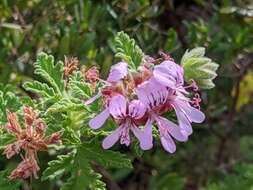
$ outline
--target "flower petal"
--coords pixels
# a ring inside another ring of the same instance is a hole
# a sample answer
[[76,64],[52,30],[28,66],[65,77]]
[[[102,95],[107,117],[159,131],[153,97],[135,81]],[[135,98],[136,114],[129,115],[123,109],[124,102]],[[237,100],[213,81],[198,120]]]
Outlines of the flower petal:
[[183,68],[179,65],[169,60],[167,60],[161,63],[161,64],[154,67],[154,71],[153,72],[154,78],[162,84],[168,87],[173,88],[174,88],[179,85],[183,85],[184,80],[183,79]]
[[122,128],[121,126],[119,127],[104,139],[102,143],[102,147],[105,149],[108,149],[112,147],[119,139],[121,134]]
[[193,131],[192,128],[191,124],[189,120],[186,116],[185,113],[180,110],[177,105],[173,105],[174,108],[176,113],[179,125],[182,130],[185,131],[186,135],[188,135],[188,136],[192,134]]
[[120,62],[112,66],[108,77],[107,80],[107,81],[112,82],[116,82],[122,79],[127,75],[128,70],[127,66],[128,68],[128,64],[125,62]]
[[175,99],[173,103],[176,106],[183,112],[184,112],[187,117],[190,121],[190,122],[201,123],[205,120],[205,116],[204,113],[197,109],[193,107],[186,101],[181,100],[177,99]]
[[130,103],[129,108],[129,114],[132,118],[137,119],[139,119],[143,117],[146,111],[146,108],[144,104],[139,100],[134,100]]
[[114,96],[111,100],[110,104],[109,105],[109,110],[111,115],[116,119],[121,119],[121,118],[126,116],[126,101],[125,97],[121,95],[116,95],[118,96]]
[[144,82],[136,88],[136,93],[140,101],[146,106],[151,108],[160,103],[164,102],[167,97],[169,92],[166,88],[166,87],[162,85],[153,77],[152,76],[149,80]]
[[122,131],[120,137],[120,144],[125,144],[123,145],[129,146],[131,142],[129,131],[130,127],[128,122],[124,123],[122,125]]
[[109,116],[110,114],[108,109],[106,109],[100,113],[95,117],[90,120],[89,122],[89,126],[94,129],[97,129],[101,127],[105,122]]
[[166,135],[162,134],[160,135],[164,136],[162,135],[167,136],[171,135],[173,137],[177,140],[181,142],[184,142],[188,140],[188,136],[187,136],[182,132],[181,128],[172,122],[165,118],[161,117],[159,117],[159,121],[161,122],[157,123],[163,126],[159,126],[168,130],[168,134]]
[[102,93],[101,95],[101,92],[97,92],[99,93],[97,94],[86,101],[85,102],[85,103],[83,104],[88,105],[92,103],[98,99],[100,96],[101,98]]
[[[152,125],[150,124],[147,126],[145,126],[145,129],[148,128],[146,131],[141,131],[138,127],[134,126],[131,127],[131,129],[134,134],[137,138],[139,140],[141,149],[144,150],[148,150],[152,148],[153,147],[152,138]],[[149,132],[150,130],[151,127],[151,133]]]
[[176,146],[172,138],[168,135],[169,136],[164,137],[160,137],[161,142],[163,147],[166,151],[170,153],[174,153],[176,150]]

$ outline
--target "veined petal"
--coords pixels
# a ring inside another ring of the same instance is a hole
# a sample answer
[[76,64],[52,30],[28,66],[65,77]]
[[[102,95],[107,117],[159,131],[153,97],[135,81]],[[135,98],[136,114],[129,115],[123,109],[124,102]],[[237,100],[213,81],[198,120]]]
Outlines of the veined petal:
[[97,129],[101,127],[105,122],[109,116],[110,114],[108,109],[106,109],[100,113],[89,121],[89,126],[94,129]]
[[152,77],[147,81],[146,81],[138,86],[136,89],[136,93],[140,101],[148,107],[153,107],[159,103],[162,103],[168,95],[168,91],[165,86],[161,85],[154,77]]
[[121,95],[116,95],[118,96],[114,96],[111,100],[110,104],[109,105],[109,110],[111,115],[116,119],[120,119],[126,116],[126,101],[125,97]]
[[197,109],[193,107],[186,101],[181,100],[177,99],[176,98],[173,102],[173,104],[177,106],[179,110],[180,109],[183,113],[184,111],[184,113],[190,121],[190,122],[201,123],[205,120],[205,116],[204,113]]
[[167,86],[171,88],[175,88],[176,84],[176,82],[173,78],[168,76],[166,77],[159,72],[157,71],[156,73],[154,70],[154,76],[156,79],[158,81],[163,85]]
[[147,88],[149,84],[149,81],[146,81],[141,84],[137,86],[139,87],[136,88],[136,93],[140,101],[147,106],[149,106],[150,102],[148,98],[148,95],[152,93],[150,92],[149,88]]
[[116,82],[122,79],[127,76],[128,68],[128,64],[125,62],[120,62],[112,66],[108,77],[107,80],[107,81],[112,82]]
[[125,145],[128,146],[129,146],[131,141],[129,132],[131,125],[130,127],[130,123],[127,122],[127,123],[122,124],[122,131],[120,137],[120,143]]
[[154,68],[153,74],[155,79],[162,84],[168,87],[173,88],[174,88],[179,85],[183,85],[184,80],[183,77],[183,68],[179,65],[169,60],[167,60],[156,66]]
[[129,106],[129,116],[130,116],[135,119],[139,119],[143,117],[146,111],[146,106],[139,100],[135,100],[131,101],[131,102]]
[[119,140],[122,130],[122,126],[119,127],[104,139],[102,143],[102,147],[105,149],[109,149],[110,148]]
[[177,116],[178,122],[179,125],[181,129],[185,131],[187,135],[191,135],[193,131],[192,128],[191,124],[188,118],[186,117],[185,113],[180,110],[177,105],[172,104],[172,105],[174,108]]

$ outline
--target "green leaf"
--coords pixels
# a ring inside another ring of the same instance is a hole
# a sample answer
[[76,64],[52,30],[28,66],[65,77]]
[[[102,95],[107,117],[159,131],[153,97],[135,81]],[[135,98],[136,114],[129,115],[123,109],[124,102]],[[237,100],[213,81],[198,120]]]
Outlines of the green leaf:
[[194,58],[203,57],[205,53],[205,48],[203,47],[199,47],[195,48],[190,51],[187,50],[183,56],[181,60],[181,64],[183,65],[187,59],[188,60],[190,58]]
[[[75,145],[76,144],[80,144],[80,140],[76,133],[72,128],[66,127],[64,131],[64,134],[62,138],[61,138],[63,143],[66,144],[71,144]],[[80,126],[79,127],[80,129]]]
[[54,58],[52,55],[48,55],[45,53],[42,52],[38,54],[37,59],[34,65],[35,67],[35,74],[37,74],[44,78],[44,79],[50,83],[56,92],[60,94],[62,91],[64,87],[63,74],[63,63],[59,61],[59,62],[55,64],[54,62]]
[[20,25],[11,23],[2,23],[1,22],[0,27],[2,27],[15,30],[22,30],[22,27]]
[[77,71],[70,76],[68,86],[69,91],[71,95],[72,96],[78,98],[82,98],[82,99],[91,97],[90,86],[84,81],[82,73],[79,71]]
[[77,149],[77,153],[74,162],[73,166],[74,166],[71,178],[68,181],[62,188],[61,190],[66,190],[70,189],[75,190],[84,189],[88,187],[92,189],[104,189],[105,185],[101,180],[100,182],[101,175],[96,173],[92,170],[90,165],[91,161],[99,164],[105,167],[126,168],[132,168],[130,160],[126,158],[126,156],[118,152],[107,150],[102,149],[100,142],[95,139],[89,142],[84,143]]
[[57,156],[57,160],[50,161],[48,164],[48,168],[43,172],[41,180],[44,181],[49,179],[50,180],[56,179],[57,178],[64,174],[66,172],[70,170],[69,166],[71,166],[73,158],[73,154],[69,153],[71,154]]
[[22,104],[19,97],[13,92],[15,92],[18,90],[16,89],[10,85],[6,85],[0,84],[0,124],[4,124],[7,120],[6,115],[6,111],[7,109],[10,111],[14,112],[18,110],[22,105]]
[[70,98],[68,97],[64,97],[54,104],[49,108],[48,108],[47,112],[60,112],[73,111],[84,110],[82,111],[86,110],[86,106],[78,99],[77,98],[78,103],[76,103],[73,101],[77,99]]
[[210,89],[214,87],[216,85],[213,83],[213,79],[216,78],[217,74],[216,72],[219,66],[218,64],[213,62],[211,59],[204,56],[205,52],[205,48],[201,47],[199,47],[193,49],[189,51],[187,50],[183,56],[181,60],[181,65],[182,65],[184,69],[185,79],[189,83],[192,79],[195,80],[198,86],[203,89]]
[[0,189],[3,190],[19,190],[22,183],[20,180],[9,180],[7,177],[7,176],[9,172],[10,171],[5,170],[3,171],[1,171],[0,174]]
[[105,184],[101,180],[101,175],[93,171],[91,164],[95,163],[105,167],[124,168],[132,168],[130,160],[124,155],[118,152],[107,150],[102,149],[100,142],[96,139],[91,140],[93,141],[88,142],[78,145],[76,150],[73,154],[65,155],[58,156],[56,160],[49,162],[49,166],[43,173],[43,180],[49,179],[50,180],[54,180],[58,178],[64,174],[70,173],[70,176],[66,183],[64,183],[60,190],[67,190],[72,189],[70,190],[91,189],[105,189]]
[[79,148],[84,152],[86,152],[86,156],[89,160],[93,160],[105,167],[125,168],[132,168],[131,160],[130,160],[125,156],[127,155],[122,154],[119,152],[112,151],[110,150],[106,150],[102,149],[100,141],[98,141],[95,139],[90,142],[86,143],[85,143]]
[[88,188],[91,189],[101,190],[105,190],[105,183],[100,180],[102,176],[99,174],[94,172],[86,161],[87,160],[82,159],[82,157],[77,157],[80,159],[76,159],[74,163],[75,164],[74,169],[75,167],[75,171],[72,174],[72,175],[68,180],[62,187],[61,190],[78,190],[83,189],[83,190]]
[[167,38],[164,49],[167,52],[172,52],[179,48],[180,46],[180,44],[177,33],[174,29],[172,29],[172,28],[168,30],[167,34]]
[[40,81],[35,81],[31,82],[25,82],[23,86],[27,91],[30,91],[39,95],[43,97],[50,98],[54,96],[55,94],[55,93],[54,89],[48,86],[47,84],[39,82]]
[[0,128],[0,150],[5,149],[6,147],[6,145],[13,143],[15,140],[14,136],[8,133],[4,128]]
[[115,39],[116,53],[116,57],[120,58],[125,61],[133,68],[137,68],[141,63],[143,59],[144,55],[144,54],[141,49],[136,43],[135,40],[130,38],[127,34],[123,32],[119,32],[116,37]]
[[133,149],[134,153],[137,157],[142,157],[144,153],[144,151],[140,148],[139,141],[135,140],[134,140],[132,144]]

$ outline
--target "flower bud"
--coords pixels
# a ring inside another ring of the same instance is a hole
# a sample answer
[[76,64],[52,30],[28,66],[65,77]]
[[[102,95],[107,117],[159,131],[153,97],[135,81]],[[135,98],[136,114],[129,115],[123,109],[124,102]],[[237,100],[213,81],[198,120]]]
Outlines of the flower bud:
[[193,49],[189,51],[186,51],[181,60],[181,64],[184,69],[185,79],[188,82],[190,82],[192,78],[197,84],[200,88],[205,89],[210,89],[214,87],[216,85],[213,83],[213,79],[217,76],[216,70],[217,70],[219,66],[218,64],[213,62],[211,59],[204,56],[205,52],[205,48],[201,47],[199,47]]

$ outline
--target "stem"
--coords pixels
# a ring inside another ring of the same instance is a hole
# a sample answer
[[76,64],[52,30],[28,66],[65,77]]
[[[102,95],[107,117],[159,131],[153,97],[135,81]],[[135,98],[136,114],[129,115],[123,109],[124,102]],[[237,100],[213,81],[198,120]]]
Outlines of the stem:
[[117,190],[121,190],[121,189],[117,183],[116,183],[112,177],[102,166],[98,164],[93,162],[92,165],[93,165],[95,170],[100,173],[101,173],[103,177],[103,181],[107,184],[107,188],[110,189]]

